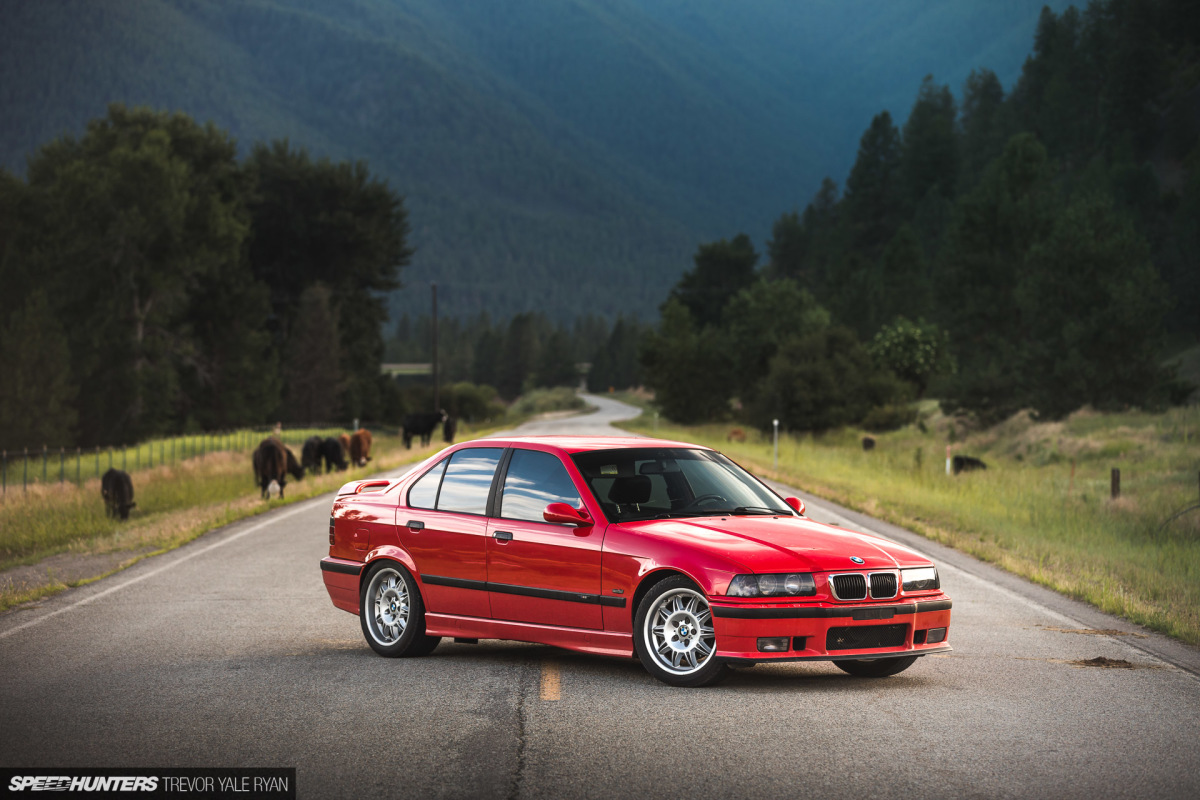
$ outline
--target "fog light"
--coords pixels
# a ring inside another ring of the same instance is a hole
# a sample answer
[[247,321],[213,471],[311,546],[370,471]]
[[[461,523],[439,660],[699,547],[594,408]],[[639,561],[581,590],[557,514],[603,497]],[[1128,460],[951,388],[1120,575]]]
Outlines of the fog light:
[[928,631],[925,629],[915,631],[914,636],[914,645],[918,645],[925,644]]
[[946,628],[941,628],[929,629],[926,642],[930,644],[942,642],[946,637]]
[[793,638],[793,650],[800,651],[807,650],[806,643],[807,636],[798,636]]
[[770,637],[768,638],[757,638],[757,649],[761,652],[786,652],[789,648],[789,637]]

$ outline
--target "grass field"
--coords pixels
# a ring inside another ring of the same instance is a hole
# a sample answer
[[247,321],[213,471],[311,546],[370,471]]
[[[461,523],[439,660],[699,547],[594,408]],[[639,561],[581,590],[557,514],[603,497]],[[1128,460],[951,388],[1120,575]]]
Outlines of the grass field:
[[[0,571],[38,563],[51,556],[68,553],[83,556],[119,555],[118,567],[124,567],[142,557],[176,547],[218,526],[336,489],[345,482],[416,461],[445,446],[437,439],[428,447],[405,450],[399,436],[376,435],[372,449],[372,460],[367,467],[288,481],[284,500],[263,501],[254,483],[250,450],[223,450],[131,472],[137,505],[127,522],[107,518],[97,477],[84,478],[80,483],[33,483],[26,492],[11,486],[0,507]],[[63,589],[66,584],[43,575],[31,585],[10,580],[0,584],[0,610]],[[461,424],[459,440],[480,434]],[[309,435],[310,431],[287,431],[287,441]],[[264,437],[260,432],[251,437],[254,446]],[[298,446],[289,444],[299,456]]]
[[[1163,525],[1173,513],[1200,502],[1200,407],[1182,408],[1159,414],[1078,412],[1060,423],[1037,423],[1024,413],[988,430],[965,432],[928,402],[922,406],[921,425],[878,436],[875,450],[863,451],[860,432],[848,430],[817,437],[781,435],[778,469],[773,469],[771,436],[747,429],[745,443],[726,441],[733,425],[682,427],[658,421],[657,435],[716,447],[756,472],[905,527],[1103,609],[1194,644],[1200,644],[1200,509]],[[988,470],[947,477],[944,448],[950,439],[955,453],[983,458]],[[625,427],[651,434],[654,419],[649,411]],[[1121,497],[1110,499],[1111,469],[1121,469]]]

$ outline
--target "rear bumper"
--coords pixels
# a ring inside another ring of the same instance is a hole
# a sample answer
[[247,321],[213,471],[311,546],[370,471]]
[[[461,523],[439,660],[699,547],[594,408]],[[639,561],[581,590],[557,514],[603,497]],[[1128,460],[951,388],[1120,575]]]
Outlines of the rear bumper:
[[361,562],[350,561],[325,556],[320,562],[321,572],[326,588],[334,605],[346,611],[357,615],[359,612],[361,571],[365,565]]
[[[825,604],[783,606],[762,604],[711,604],[718,658],[735,662],[767,662],[782,661],[892,658],[948,652],[951,601],[943,596],[885,604],[876,603],[853,606]],[[897,642],[895,646],[858,649],[838,649],[837,640],[844,629],[870,626],[903,626],[903,632],[893,627]],[[788,638],[787,650],[761,652],[758,648],[759,638]],[[932,642],[926,642],[930,631],[944,630],[944,634]]]

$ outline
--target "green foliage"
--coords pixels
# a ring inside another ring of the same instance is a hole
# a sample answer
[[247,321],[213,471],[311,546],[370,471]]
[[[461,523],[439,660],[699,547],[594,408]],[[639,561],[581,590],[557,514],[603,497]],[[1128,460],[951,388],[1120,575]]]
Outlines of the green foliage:
[[716,242],[700,245],[694,257],[694,268],[685,273],[671,292],[670,298],[682,304],[699,327],[720,324],[723,309],[730,296],[751,284],[754,279],[758,257],[748,236],[739,233],[732,241],[723,239]]
[[685,423],[724,418],[728,414],[733,386],[729,378],[730,364],[724,341],[714,328],[706,327],[698,330],[686,305],[680,299],[670,298],[664,306],[659,328],[649,331],[642,339],[640,358],[646,386],[655,391],[656,403],[668,418]]
[[614,325],[604,344],[594,352],[587,378],[588,390],[594,392],[605,392],[611,389],[626,389],[643,384],[638,356],[638,348],[645,329],[637,322],[620,317]]
[[1023,370],[1029,390],[1028,404],[1050,418],[1059,418],[1086,404],[1110,411],[1152,401],[1151,389],[1166,385],[1167,377],[1158,365],[1164,313],[1167,307],[1166,289],[1149,258],[1145,243],[1138,237],[1129,221],[1118,216],[1107,199],[1082,197],[1060,214],[1052,231],[1032,248],[1015,293],[1023,326],[1029,339]]
[[336,321],[331,308],[329,288],[317,282],[310,286],[301,294],[284,357],[285,407],[291,421],[307,423],[334,420],[340,406],[342,383],[341,352]]
[[792,337],[809,335],[830,325],[830,313],[817,304],[813,296],[790,279],[770,280],[761,278],[751,286],[742,290],[729,300],[724,312],[723,335],[732,353],[736,354],[730,365],[730,371],[742,403],[754,403],[758,383],[767,372],[771,360],[782,344]]
[[0,395],[0,447],[13,451],[21,447],[62,446],[71,442],[77,415],[74,405],[77,390],[71,382],[69,354],[66,335],[48,303],[44,292],[34,292],[0,331],[0,362],[4,385]]
[[959,161],[959,145],[956,127],[957,106],[948,86],[936,87],[930,74],[922,82],[917,99],[904,126],[899,169],[905,197],[910,207],[916,207],[929,192],[936,192],[946,198],[952,197],[956,192]]
[[588,406],[571,388],[564,387],[534,389],[526,393],[516,400],[509,409],[509,414],[519,418],[540,414],[558,411],[575,410],[582,410]]
[[564,330],[556,330],[546,339],[539,355],[533,378],[534,384],[539,387],[554,387],[558,386],[573,387],[580,382],[569,335]]
[[923,397],[931,379],[938,375],[952,374],[956,365],[951,355],[948,336],[935,325],[918,318],[915,323],[900,315],[892,323],[881,328],[876,334],[868,348],[876,363],[912,385],[918,398]]
[[770,428],[772,418],[778,418],[787,429],[819,431],[859,423],[876,407],[906,400],[906,387],[891,374],[878,368],[865,348],[850,329],[840,326],[832,326],[786,340],[772,359],[755,401],[747,410],[749,419],[759,428]]

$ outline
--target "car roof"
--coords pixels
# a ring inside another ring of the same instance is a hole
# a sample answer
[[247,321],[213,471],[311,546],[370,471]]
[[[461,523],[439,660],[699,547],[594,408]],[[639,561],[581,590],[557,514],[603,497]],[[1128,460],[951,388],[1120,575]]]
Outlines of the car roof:
[[467,444],[474,446],[485,444],[508,446],[518,446],[522,444],[535,444],[553,447],[568,453],[574,453],[590,451],[635,448],[660,447],[699,449],[707,450],[711,448],[686,442],[630,436],[588,436],[566,435],[541,435],[539,436],[507,437],[475,440]]

